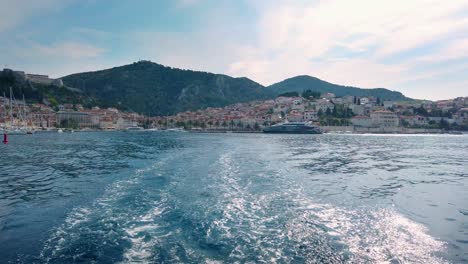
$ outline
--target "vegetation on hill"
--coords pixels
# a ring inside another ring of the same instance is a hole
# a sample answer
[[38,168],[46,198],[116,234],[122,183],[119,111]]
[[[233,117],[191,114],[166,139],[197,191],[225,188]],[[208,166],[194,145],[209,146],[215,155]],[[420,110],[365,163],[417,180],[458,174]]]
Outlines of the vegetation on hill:
[[211,107],[221,107],[235,103],[274,98],[279,95],[286,96],[297,96],[301,94],[306,98],[319,98],[321,93],[331,92],[339,96],[349,95],[356,96],[374,96],[384,100],[410,100],[398,92],[382,89],[363,89],[332,84],[310,76],[297,76],[267,87],[261,85],[247,78],[235,78],[225,75],[172,68],[148,61],[142,61],[131,64],[99,71],[73,74],[62,78],[65,86],[61,87],[31,83],[27,81],[18,81],[13,72],[0,74],[0,95],[9,93],[9,87],[13,87],[14,97],[20,99],[24,95],[28,102],[43,102],[54,105],[65,103],[82,104],[86,107],[94,106],[107,107],[114,107],[126,111],[133,111],[148,115],[167,115],[189,110],[196,110]]
[[333,93],[337,96],[343,96],[347,95],[356,96],[373,96],[378,97],[384,100],[395,100],[393,101],[411,100],[399,92],[382,88],[368,89],[338,85],[327,82],[314,77],[303,75],[287,79],[278,83],[272,85],[268,87],[276,95],[288,92],[300,92],[308,90],[318,93],[324,93],[328,92]]
[[279,94],[278,97],[298,97],[299,95],[299,93],[297,92],[284,92],[286,93]]
[[269,98],[270,94],[263,86],[247,78],[234,78],[224,75],[173,68],[147,61],[141,61],[132,64],[100,71],[74,74],[62,78],[65,85],[78,88],[88,95],[99,100],[105,106],[113,106],[123,109],[151,115],[165,115],[190,110],[195,110],[208,107],[220,107],[235,103]]
[[80,104],[86,104],[90,105],[97,104],[97,102],[81,93],[65,87],[60,87],[52,85],[44,85],[18,79],[13,72],[3,71],[0,75],[0,96],[10,97],[10,87],[12,91],[12,97],[18,100],[23,100],[23,95],[27,103],[46,103],[54,106],[65,103]]

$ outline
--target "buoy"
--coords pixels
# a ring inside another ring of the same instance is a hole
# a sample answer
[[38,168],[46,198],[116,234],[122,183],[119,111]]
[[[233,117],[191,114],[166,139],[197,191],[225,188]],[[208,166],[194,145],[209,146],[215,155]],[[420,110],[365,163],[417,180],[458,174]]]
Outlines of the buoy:
[[3,139],[3,143],[6,144],[8,143],[8,136],[5,132]]

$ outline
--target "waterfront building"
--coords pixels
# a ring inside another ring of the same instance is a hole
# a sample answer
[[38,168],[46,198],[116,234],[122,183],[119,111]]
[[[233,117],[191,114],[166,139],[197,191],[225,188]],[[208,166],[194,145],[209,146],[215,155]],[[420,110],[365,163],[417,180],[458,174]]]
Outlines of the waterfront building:
[[78,128],[98,128],[99,124],[99,122],[95,123],[95,116],[91,114],[82,112],[70,111],[59,111],[56,115],[56,122],[58,127],[66,127],[75,126]]
[[399,125],[399,119],[397,115],[393,112],[384,110],[378,110],[380,111],[375,111],[370,114],[372,121],[373,126],[380,127],[398,127]]
[[[138,125],[138,123],[130,118],[126,117],[127,118],[121,117],[119,117],[116,123],[116,129],[125,129],[129,127],[134,127]],[[164,119],[163,122],[167,122],[167,119]]]
[[372,127],[372,120],[369,116],[365,116],[359,115],[351,118],[351,122],[354,126],[359,127],[365,127],[367,128]]
[[287,116],[287,120],[290,122],[302,122],[303,120],[302,121],[303,117],[303,114],[301,112],[294,110],[290,112]]
[[51,128],[56,126],[56,113],[55,113],[51,111],[41,111],[37,112],[33,112],[29,115],[29,119],[33,121],[32,122],[33,126],[37,127],[46,128]]

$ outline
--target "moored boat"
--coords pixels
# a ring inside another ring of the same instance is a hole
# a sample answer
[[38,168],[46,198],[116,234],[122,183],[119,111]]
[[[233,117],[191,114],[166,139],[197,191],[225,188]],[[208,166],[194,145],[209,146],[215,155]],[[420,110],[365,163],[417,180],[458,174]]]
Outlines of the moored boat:
[[135,125],[133,126],[128,127],[127,126],[126,131],[143,131],[144,129],[145,128],[141,127]]
[[278,124],[268,127],[264,128],[263,131],[265,133],[269,133],[290,134],[322,134],[322,133],[321,129],[315,126],[307,124],[307,123],[296,122],[293,122],[289,123],[282,123]]

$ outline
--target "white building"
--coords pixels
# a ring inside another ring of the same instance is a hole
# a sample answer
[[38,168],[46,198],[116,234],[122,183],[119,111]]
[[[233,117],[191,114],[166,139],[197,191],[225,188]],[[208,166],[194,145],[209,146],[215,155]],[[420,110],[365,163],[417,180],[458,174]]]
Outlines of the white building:
[[369,98],[365,97],[361,97],[363,98],[360,98],[360,104],[363,105],[369,104],[370,102]]
[[354,126],[361,127],[372,127],[372,119],[368,116],[356,116],[351,118],[351,122]]
[[302,103],[302,98],[294,98],[293,103],[294,105],[298,105]]
[[373,126],[380,127],[395,127],[399,126],[399,119],[397,115],[393,112],[389,111],[382,110],[378,111],[375,111],[370,114],[372,121]]
[[384,108],[388,109],[393,107],[394,106],[394,102],[392,101],[385,101],[383,102]]
[[329,101],[325,99],[320,99],[322,100],[319,100],[316,106],[317,108],[317,110],[323,110],[321,111],[326,112],[327,109],[330,109],[331,112],[334,108],[334,104]]
[[364,106],[363,105],[359,105],[352,104],[348,106],[350,107],[349,108],[353,111],[354,114],[361,116],[365,114],[366,112],[366,110]]
[[318,121],[318,115],[317,111],[307,111],[303,112],[303,121]]
[[428,118],[424,117],[425,116],[416,115],[415,117],[414,115],[413,121],[414,125],[419,126],[424,126],[428,125],[428,120],[429,122]]

